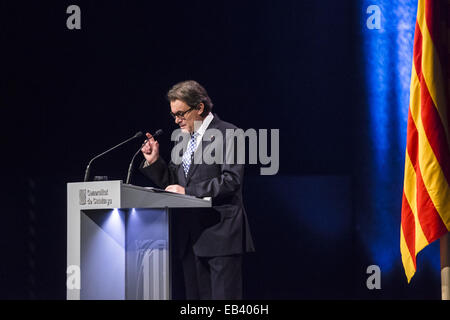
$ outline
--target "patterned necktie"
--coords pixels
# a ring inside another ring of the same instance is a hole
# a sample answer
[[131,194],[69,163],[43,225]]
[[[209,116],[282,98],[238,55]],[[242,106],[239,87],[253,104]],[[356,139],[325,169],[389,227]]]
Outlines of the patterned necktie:
[[186,177],[188,172],[192,161],[194,150],[196,143],[196,139],[198,135],[198,134],[196,131],[191,137],[186,151],[183,156],[182,161],[182,163],[183,167]]

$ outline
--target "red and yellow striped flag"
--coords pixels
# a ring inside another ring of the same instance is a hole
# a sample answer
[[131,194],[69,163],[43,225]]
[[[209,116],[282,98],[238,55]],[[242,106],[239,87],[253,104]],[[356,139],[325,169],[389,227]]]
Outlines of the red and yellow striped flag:
[[406,275],[409,283],[416,270],[416,255],[428,244],[438,239],[450,230],[450,146],[449,125],[450,121],[445,81],[447,77],[444,71],[441,51],[440,26],[438,12],[438,0],[419,0],[418,5],[414,39],[413,59],[410,92],[410,101],[407,128],[407,138],[402,206],[400,243],[402,260]]

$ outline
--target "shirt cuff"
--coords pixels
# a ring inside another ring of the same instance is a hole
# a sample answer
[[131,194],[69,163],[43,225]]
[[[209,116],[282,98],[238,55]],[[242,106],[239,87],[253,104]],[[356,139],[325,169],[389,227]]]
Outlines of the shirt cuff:
[[149,166],[150,166],[150,165],[147,160],[145,160],[143,166],[143,168],[145,168]]

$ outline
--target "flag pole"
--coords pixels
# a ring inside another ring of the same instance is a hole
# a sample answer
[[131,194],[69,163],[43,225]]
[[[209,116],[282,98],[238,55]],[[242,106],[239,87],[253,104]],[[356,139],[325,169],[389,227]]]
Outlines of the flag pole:
[[450,300],[450,233],[446,233],[445,235],[440,238],[440,248],[441,270],[441,286],[442,300]]
[[[450,300],[450,234],[448,231],[440,240],[440,248],[441,270],[441,284],[442,300]],[[447,52],[445,64],[448,65],[449,61],[450,48],[448,27],[450,26],[449,24],[448,15],[444,15],[445,25],[445,33],[444,31],[445,38],[442,40],[447,48]],[[446,82],[447,94],[449,91],[449,83],[450,75],[446,67],[447,71]],[[450,6],[450,0],[447,0],[447,9],[447,13]],[[447,95],[447,111],[449,104],[448,94]]]

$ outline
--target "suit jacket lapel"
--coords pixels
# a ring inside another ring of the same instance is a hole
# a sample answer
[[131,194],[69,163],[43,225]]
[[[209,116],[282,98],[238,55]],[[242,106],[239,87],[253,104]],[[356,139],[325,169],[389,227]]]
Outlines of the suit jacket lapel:
[[187,182],[187,180],[184,171],[183,167],[181,164],[177,166],[178,184],[182,186],[186,186]]

